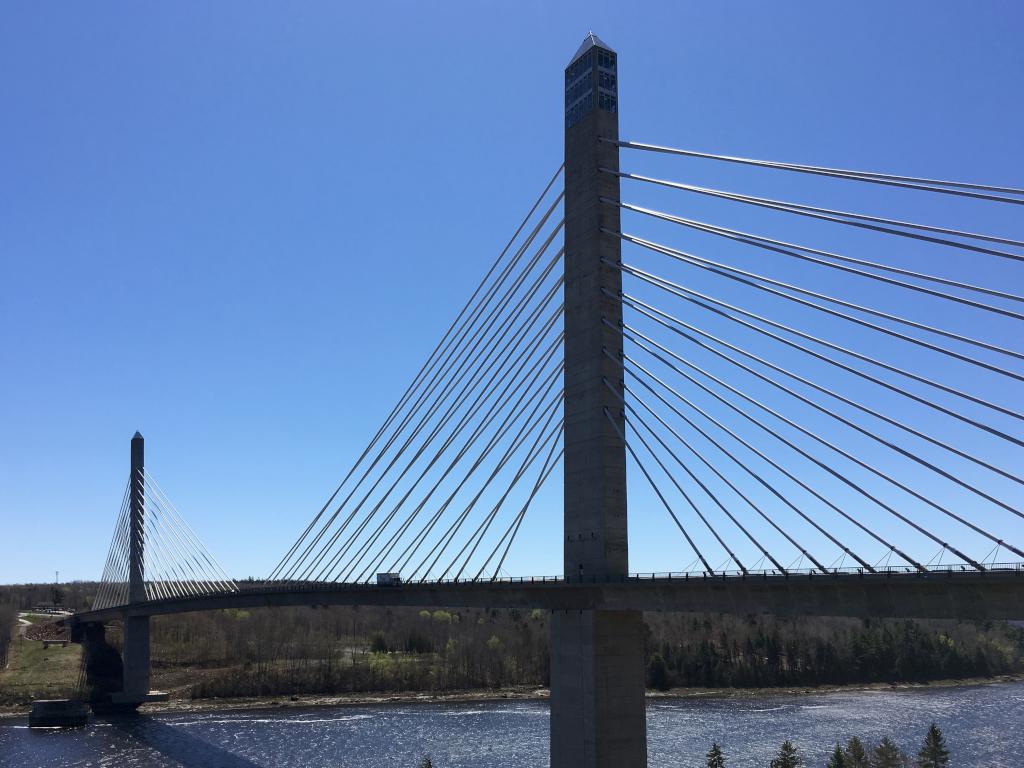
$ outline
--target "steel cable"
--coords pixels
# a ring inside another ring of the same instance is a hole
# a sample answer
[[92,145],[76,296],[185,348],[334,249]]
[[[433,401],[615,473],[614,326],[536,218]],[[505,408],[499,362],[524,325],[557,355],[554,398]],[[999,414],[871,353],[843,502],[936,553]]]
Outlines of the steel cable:
[[[747,529],[728,509],[712,491],[672,449],[656,431],[652,429],[646,421],[625,398],[616,391],[605,381],[606,385],[620,401],[626,409],[669,454],[673,459],[719,508],[729,519],[754,545],[763,555],[762,559],[767,558],[781,573],[786,573],[786,569],[779,562]],[[669,426],[643,402],[644,407],[686,447],[694,455],[701,458],[691,445]],[[716,471],[717,475],[726,482],[729,487],[736,492],[753,508],[778,531],[782,534],[782,529],[777,526],[728,481]],[[673,475],[664,468],[659,459],[655,456],[656,461],[680,492],[685,496],[685,491],[681,488]],[[638,436],[647,448],[646,442],[638,432]],[[732,554],[723,542],[723,547],[732,556]],[[739,564],[739,559],[733,556],[733,560]],[[648,451],[654,455],[649,446]],[[746,571],[741,564],[741,570]],[[623,381],[624,392],[626,386]],[[799,552],[803,548],[797,547]],[[710,463],[704,462],[710,467]]]
[[[238,586],[200,540],[194,531],[160,487],[153,476],[147,471],[145,477],[147,485],[164,504],[170,515],[182,532],[182,541],[183,545],[190,543],[192,551],[205,561],[211,572],[214,582],[227,591],[238,591]],[[197,562],[201,572],[204,567]]]
[[[558,436],[562,433],[564,426],[564,416],[556,425],[549,438],[545,439],[543,429],[534,445],[538,448],[535,454],[532,450],[523,461],[519,469],[506,489],[478,527],[473,532],[445,570],[440,574],[439,578],[443,579],[455,565],[470,546],[470,542],[474,542],[466,555],[466,559],[454,577],[457,581],[473,557],[479,545],[485,537],[491,525],[510,494],[532,464],[539,457],[547,443],[552,443],[548,453],[553,452]],[[541,466],[543,467],[547,461],[546,457]]]
[[628,452],[631,455],[664,507],[679,529],[692,549],[705,567],[705,573],[713,576],[715,572],[689,535],[660,490],[638,455],[626,439],[622,431],[605,406],[603,410],[604,414]]
[[[635,334],[665,353],[705,376],[731,392],[777,418],[806,436],[838,453],[848,460],[924,501],[928,501],[894,479],[855,457],[819,435],[797,424],[780,413],[769,407],[674,353],[630,327],[626,337],[646,351],[676,370],[676,368],[634,338],[629,334]],[[965,562],[982,571],[985,569],[975,561],[942,540],[892,507],[819,460],[811,458],[814,462],[834,476],[858,491],[877,505],[938,544],[947,547]],[[928,502],[942,510],[935,502]]]
[[[464,517],[475,505],[494,479],[541,419],[548,418],[554,413],[564,393],[560,391],[552,400],[545,405],[538,416],[537,411],[550,389],[546,386],[539,402],[531,410],[524,423],[484,482],[482,486],[470,500],[459,517]],[[401,561],[401,570],[405,570],[418,551],[448,508],[466,484],[479,464],[498,444],[498,440],[493,440],[478,461],[465,473],[464,477],[439,508],[396,559],[394,567]],[[440,542],[436,542],[413,574],[413,576],[433,553]],[[509,427],[523,414],[521,410]]]
[[960,249],[1024,262],[1024,255],[897,229],[868,222],[874,222],[951,235],[958,237],[998,243],[1018,247],[1024,247],[1024,242],[1017,240],[876,217],[778,201],[717,190],[600,168],[602,172],[611,174],[619,177],[715,197],[855,227],[938,244]]
[[743,315],[809,340],[894,373],[898,373],[919,383],[928,384],[946,393],[958,396],[1020,420],[1024,420],[1023,415],[921,376],[819,338],[685,287],[631,266],[619,264],[622,270],[659,289],[752,330],[852,374],[883,387],[946,415],[1018,445],[1023,444],[1020,439],[892,384],[741,319],[692,297],[697,297],[717,306],[724,307]]
[[[534,498],[564,454],[564,447],[555,455],[550,457],[546,465],[539,474],[538,478],[529,496],[520,511],[496,545],[494,549],[472,580],[478,580],[507,536],[508,541],[501,557],[496,565],[492,580],[496,579],[505,561],[527,511]],[[553,442],[553,447],[558,445],[559,439],[564,435],[564,426]]]
[[1024,200],[1020,200],[1010,197],[972,192],[967,190],[980,190],[1018,195],[1024,195],[1024,189],[973,183],[948,181],[883,173],[869,172],[740,157],[668,147],[645,143],[600,138],[600,141],[625,148],[692,157],[805,173],[938,193],[962,196],[1006,203],[1024,204]]
[[[460,417],[452,431],[430,461],[427,470],[441,457],[446,449],[458,436],[473,417],[497,389],[501,382],[501,375],[505,370],[506,363],[514,360],[513,354],[535,323],[541,312],[555,295],[556,284],[533,314],[510,342],[514,344],[508,354],[503,349],[481,373],[485,377],[493,369],[489,379],[484,382],[484,394],[477,397],[467,412]],[[402,470],[396,479],[342,548],[324,571],[328,576],[338,570],[335,566],[354,544],[357,538],[402,479],[412,468],[437,435],[443,430],[475,389],[474,384],[467,387]],[[526,353],[513,378],[521,373],[561,314],[560,305],[528,343]],[[551,342],[549,349],[553,353],[558,340]],[[499,406],[500,402],[492,405],[491,414]],[[497,361],[501,361],[497,368],[492,368]],[[368,498],[364,497],[360,505]],[[422,478],[422,473],[416,483]]]
[[[765,377],[717,350],[693,338],[666,322],[668,320],[760,364],[886,423],[1019,484],[1024,485],[1024,480],[981,459],[965,452],[946,442],[927,434],[802,376],[769,361],[751,352],[717,337],[639,300],[625,298],[625,304],[641,314],[706,350],[746,371],[831,417],[846,423],[841,417],[788,388]],[[936,472],[964,488],[1007,510],[1018,514],[1012,507],[951,475],[946,471],[927,462],[922,458],[884,440],[874,433],[853,425],[856,430]]]
[[564,163],[558,168],[487,272],[469,299],[444,334],[411,383],[370,442],[321,509],[281,560],[267,580],[274,580],[289,559],[316,525],[346,483],[399,413],[407,400],[417,388],[422,376],[431,369],[436,358],[451,334],[503,259],[510,248],[534,214],[564,168]]
[[[548,220],[561,200],[564,193],[560,193],[492,285],[478,303],[448,344],[444,341],[451,329],[445,334],[438,346],[444,346],[437,359],[445,358],[438,365],[440,369],[433,374],[407,415],[362,477],[360,481],[374,468],[382,456],[418,410],[425,398],[430,396],[434,389],[447,373],[453,353],[465,339],[467,333],[520,260]],[[359,458],[300,538],[272,574],[271,579],[280,576],[287,561],[293,555],[299,544],[309,533],[372,448],[376,441],[393,419],[390,415],[384,425]],[[538,207],[561,171],[560,167],[489,271],[466,306],[468,307],[479,292]],[[290,574],[300,567],[308,554],[319,542],[338,514],[337,510],[324,525],[314,539],[305,547],[296,564],[289,569]],[[343,507],[359,487],[358,482],[339,507]],[[393,409],[392,414],[399,412],[406,398],[404,394],[398,405]],[[419,373],[407,390],[407,395],[415,390]],[[454,327],[465,312],[465,306],[451,326]],[[428,358],[421,371],[432,367]]]
[[[813,253],[844,261],[866,263],[875,268],[907,273],[907,270],[896,270],[887,266],[843,256],[829,252],[727,229],[637,206],[619,204],[620,208],[637,212],[651,217],[754,246],[765,250],[877,281],[1019,320],[1024,320],[1024,314],[945,292],[837,263],[807,253]],[[947,283],[1024,303],[1024,297],[946,280],[922,273],[910,272],[916,278]],[[605,202],[610,202],[605,197],[601,199]]]
[[[492,312],[493,318],[487,325],[482,337],[479,329],[474,333],[474,337],[468,350],[468,355],[477,354],[471,361],[466,357],[456,367],[442,397],[436,399],[403,444],[373,485],[357,506],[346,518],[312,562],[302,574],[302,578],[307,578],[319,565],[323,558],[347,527],[361,506],[399,459],[403,453],[428,423],[432,416],[455,390],[468,371],[479,359],[483,351],[477,352],[495,320],[504,309],[551,240],[551,238],[533,258],[528,266],[508,290],[497,309]],[[292,578],[296,570],[301,567],[311,549],[323,536],[352,497],[364,478],[369,475],[364,475],[326,523],[311,545],[285,575],[286,580]],[[534,283],[533,288],[528,290],[527,295],[519,300],[518,309],[514,310],[514,317],[518,314],[542,283],[539,277]],[[493,354],[493,343],[499,343],[504,334],[496,338],[488,339],[484,350],[488,350],[484,361],[489,360]],[[477,379],[474,375],[463,388],[462,393],[466,391]],[[552,264],[561,256],[561,249]],[[368,472],[377,464],[376,459]],[[506,333],[509,326],[506,322],[505,327]],[[433,387],[426,393],[428,394],[433,391]],[[446,413],[451,413],[451,406]],[[390,440],[385,450],[390,447]],[[383,457],[383,452],[378,458]]]
[[[426,565],[421,582],[425,580],[447,548],[491,482],[511,459],[533,431],[540,425],[542,434],[557,411],[557,405],[562,399],[563,393],[559,392],[547,407],[531,421],[527,421],[522,427],[486,480],[484,485],[470,501],[449,527],[441,536],[420,563],[412,572],[411,577],[415,578]],[[433,560],[428,567],[427,562],[433,556]]]
[[[440,517],[472,474],[513,424],[535,401],[543,398],[554,384],[555,378],[561,370],[560,364],[541,380],[541,387],[537,389],[526,399],[526,395],[536,378],[527,385],[513,407],[512,411],[507,415],[487,443],[479,456],[468,469],[464,477],[435,513],[434,517]],[[409,528],[443,480],[465,455],[472,443],[472,438],[459,452],[450,464],[443,475],[402,525],[392,536],[384,548],[377,562],[377,568],[391,555],[401,538]],[[419,538],[418,532],[392,566],[392,570]],[[545,364],[551,358],[546,355],[540,363]],[[492,420],[489,416],[484,418],[488,426]],[[503,407],[503,393],[498,399]],[[480,430],[484,427],[482,422]]]
[[[342,549],[318,575],[319,579],[336,571],[336,565],[354,543],[356,539],[400,481],[445,427],[476,388],[476,384],[481,381],[493,370],[489,380],[484,384],[484,391],[488,398],[500,382],[499,377],[506,363],[538,319],[543,310],[553,298],[562,281],[558,281],[548,292],[537,307],[532,311],[531,316],[497,356],[489,354],[490,364],[474,373],[466,387],[439,422],[381,499],[352,535]],[[431,464],[458,435],[475,413],[486,401],[478,397],[468,412],[461,417],[453,431],[435,457]],[[533,354],[562,311],[560,306],[542,326],[528,346]],[[348,518],[355,514],[386,474],[382,475]],[[513,326],[507,324],[499,339]],[[332,538],[332,542],[338,539],[339,531]],[[500,360],[500,366],[494,367]],[[401,451],[395,458],[401,457]],[[394,465],[394,459],[389,468]]]
[[[652,448],[639,430],[634,429],[633,433],[658,466],[683,497],[697,516],[705,525],[725,551],[730,559],[735,562],[739,569],[744,575],[748,575],[748,570],[729,546],[722,538],[687,492],[682,487]],[[706,494],[725,512],[724,507],[705,485],[697,481]],[[691,473],[688,467],[679,462],[681,466],[695,482],[697,478]],[[636,415],[623,400],[625,406],[637,421],[641,421]],[[627,414],[624,423],[629,424],[631,420]],[[605,379],[606,387],[612,389]],[[669,454],[675,455],[669,450]],[[665,448],[664,443],[659,440]]]
[[698,267],[818,310],[918,344],[1024,382],[1024,376],[1000,367],[989,364],[900,333],[792,295],[777,288],[784,288],[793,292],[820,299],[868,314],[942,336],[963,343],[1024,360],[1024,353],[1002,347],[886,312],[861,305],[833,296],[821,293],[722,263],[717,262],[624,233],[613,232],[602,228],[602,231],[687,264]]
[[[306,578],[317,569],[328,551],[338,540],[362,505],[400,458],[404,452],[428,423],[432,416],[455,390],[458,385],[486,351],[483,363],[493,359],[495,346],[499,344],[528,303],[543,283],[543,278],[562,255],[561,249],[527,291],[526,295],[520,299],[508,322],[503,324],[503,329],[498,335],[487,338],[487,334],[551,241],[553,234],[537,253],[511,287],[497,309],[497,313],[487,325],[482,337],[477,333],[468,354],[476,356],[471,359],[467,357],[458,365],[444,395],[433,403],[373,485],[330,538],[313,561],[307,566],[301,578]],[[458,398],[466,396],[486,372],[481,373],[478,368],[456,397],[456,403],[448,408],[442,422],[446,421],[460,402]],[[331,525],[351,497],[351,492],[324,526]],[[296,568],[301,566],[301,561],[286,574],[286,578],[291,578]],[[488,339],[483,349],[479,349],[484,339]]]
[[[799,552],[810,560],[820,571],[825,572],[825,567],[805,548],[801,545],[783,528],[766,514],[745,494],[662,418],[653,408],[628,386],[624,383],[624,391],[629,394],[638,402],[679,441],[699,459],[722,481],[750,506],[793,546]],[[786,497],[754,471],[741,462],[705,431],[679,411],[648,385],[630,372],[634,378],[669,409],[748,474],[756,480],[799,515],[827,537],[834,544],[841,549],[846,549],[839,541],[809,518]],[[626,371],[620,359],[618,363]]]
[[[791,441],[753,417],[699,381],[670,363],[656,353],[645,349],[650,355],[729,408],[816,465],[820,466],[835,477],[859,492],[860,488],[836,471],[811,455]],[[766,458],[763,453],[758,454],[799,485],[870,536],[890,550],[895,552],[907,562],[921,571],[925,570],[920,564],[839,507],[826,499],[819,493],[774,462]],[[687,400],[636,361],[627,355],[625,359],[641,370],[675,396],[689,404]],[[861,561],[867,567],[871,566]]]
[[[518,386],[519,375],[531,357],[524,357],[519,369],[510,376],[504,387],[469,438],[406,521],[385,545],[382,554],[373,557],[368,568],[372,574],[374,561],[383,562],[390,554],[394,546],[448,475],[459,463],[468,450],[493,422],[509,402],[504,398],[514,384]],[[535,384],[547,382],[548,387],[552,386],[560,367],[556,367],[542,378],[541,373],[553,355],[561,338],[560,334],[542,356],[526,373],[530,380],[521,387],[522,392],[509,413],[485,448],[485,455],[515,415],[517,409]],[[367,549],[372,546],[383,527],[387,525],[411,494],[422,477],[445,452],[449,443],[445,443],[438,451],[426,469],[395,507],[391,514],[378,528],[378,533],[367,545]],[[354,580],[358,581],[367,573],[365,568]],[[526,402],[531,402],[538,393],[546,391],[542,389],[537,391]],[[478,459],[471,468],[471,473],[482,459]]]

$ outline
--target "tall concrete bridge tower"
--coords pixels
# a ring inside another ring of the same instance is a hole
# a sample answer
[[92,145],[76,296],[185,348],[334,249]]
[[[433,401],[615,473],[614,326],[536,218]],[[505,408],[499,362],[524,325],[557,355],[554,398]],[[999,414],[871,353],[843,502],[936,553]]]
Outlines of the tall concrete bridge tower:
[[[623,346],[621,287],[620,239],[601,230],[619,232],[619,208],[601,202],[601,198],[619,200],[619,178],[600,169],[619,170],[618,125],[617,53],[590,32],[565,70],[565,282],[564,573],[567,581],[605,581],[628,575],[625,421],[622,406],[622,371],[617,362]],[[551,631],[551,768],[629,768],[646,765],[646,735],[643,656],[643,620],[641,611],[566,610],[553,612]]]

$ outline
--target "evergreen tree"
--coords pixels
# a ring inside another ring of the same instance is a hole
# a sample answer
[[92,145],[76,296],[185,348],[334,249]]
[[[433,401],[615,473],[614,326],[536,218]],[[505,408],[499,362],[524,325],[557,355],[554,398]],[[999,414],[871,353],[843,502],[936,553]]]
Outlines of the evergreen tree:
[[847,768],[847,760],[843,748],[838,744],[837,744],[826,765],[826,768]]
[[801,768],[804,764],[803,760],[795,746],[789,740],[785,740],[781,746],[778,755],[770,762],[770,768]]
[[668,668],[665,660],[662,654],[657,652],[652,655],[649,665],[648,675],[649,681],[649,687],[662,691],[668,691],[671,687]]
[[706,768],[725,768],[726,765],[724,756],[720,747],[717,743],[714,743],[706,756]]
[[867,753],[863,744],[859,738],[855,736],[848,740],[844,753],[845,763],[846,768],[869,768],[869,762]]
[[419,768],[433,768],[432,760],[429,755],[425,755],[421,760],[419,764]]
[[924,742],[918,754],[917,763],[918,768],[946,768],[949,764],[950,757],[943,735],[937,725],[933,722],[929,728]]
[[904,768],[908,762],[906,756],[889,737],[884,737],[877,747],[872,751],[870,764],[871,768]]

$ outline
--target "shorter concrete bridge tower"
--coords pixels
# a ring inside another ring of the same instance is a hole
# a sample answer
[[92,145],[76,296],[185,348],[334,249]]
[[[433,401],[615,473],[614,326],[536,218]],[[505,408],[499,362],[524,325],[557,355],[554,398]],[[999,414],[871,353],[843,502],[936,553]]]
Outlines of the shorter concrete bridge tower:
[[[129,492],[129,605],[145,602],[147,598],[145,584],[145,503],[144,480],[144,438],[137,431],[131,441]],[[124,621],[123,672],[124,685],[122,695],[125,703],[145,701],[150,689],[150,616],[127,616]]]
[[148,615],[132,615],[130,608],[148,600],[145,581],[145,527],[144,439],[137,431],[131,440],[130,469],[128,485],[128,520],[127,543],[128,554],[127,585],[127,604],[123,621],[123,645],[121,654],[106,641],[106,627],[100,622],[77,622],[72,625],[72,640],[82,644],[86,662],[87,680],[91,690],[91,705],[98,711],[113,711],[134,710],[140,703],[166,699],[166,694],[150,692],[150,619]]

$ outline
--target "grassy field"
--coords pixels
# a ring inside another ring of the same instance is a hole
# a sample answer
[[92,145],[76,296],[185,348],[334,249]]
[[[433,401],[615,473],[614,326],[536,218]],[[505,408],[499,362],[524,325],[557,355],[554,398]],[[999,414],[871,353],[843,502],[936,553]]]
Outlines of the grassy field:
[[[78,644],[69,644],[65,649],[55,644],[44,650],[41,642],[27,640],[19,635],[18,628],[14,627],[7,668],[0,671],[0,704],[26,704],[35,699],[46,698],[58,698],[66,696],[77,686],[80,666],[81,648]],[[36,617],[41,620],[51,620],[53,617]],[[33,617],[29,615],[28,620],[32,621]]]

